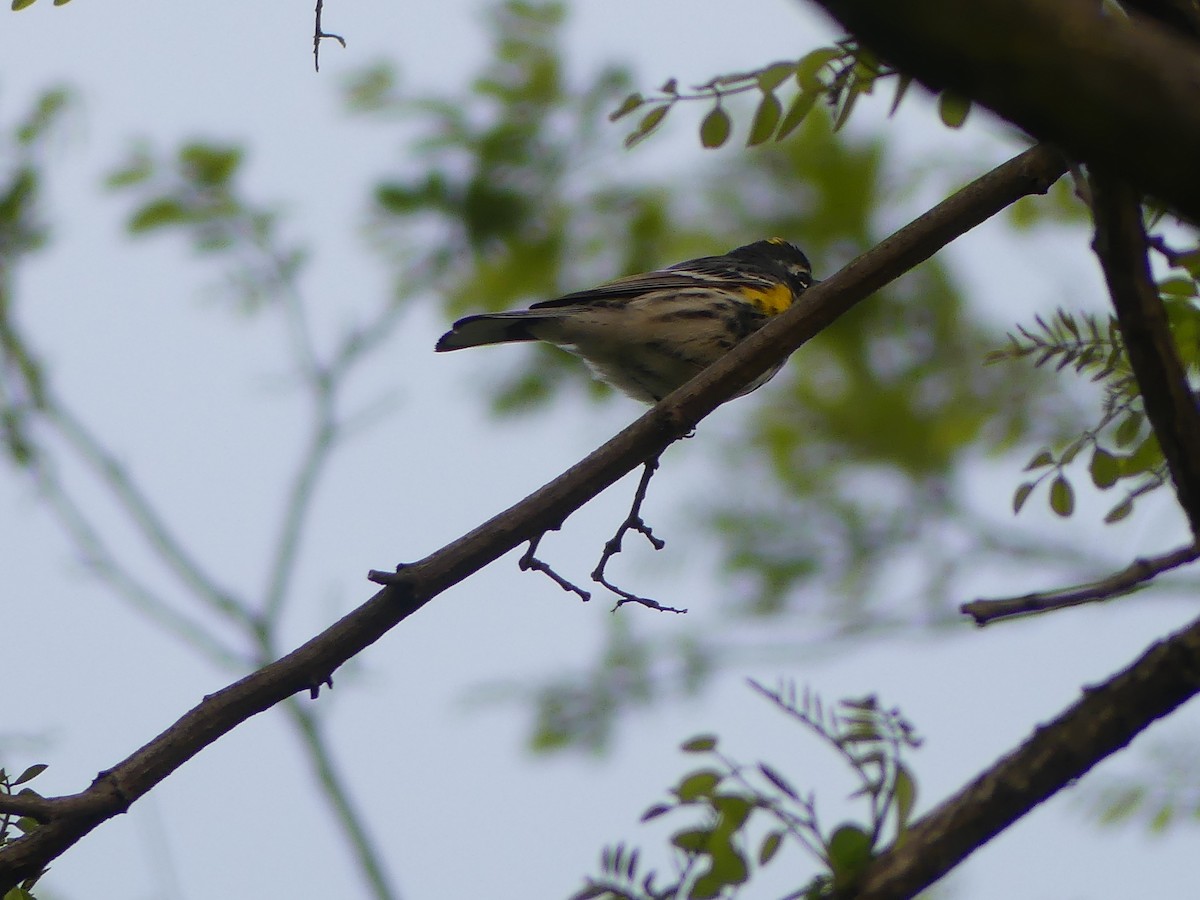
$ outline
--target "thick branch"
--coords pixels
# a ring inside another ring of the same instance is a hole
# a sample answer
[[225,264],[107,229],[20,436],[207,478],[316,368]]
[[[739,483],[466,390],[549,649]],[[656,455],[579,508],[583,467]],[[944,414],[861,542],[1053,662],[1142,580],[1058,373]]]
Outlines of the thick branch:
[[1123,0],[1125,6],[1157,20],[1195,41],[1200,41],[1200,0]]
[[714,408],[863,299],[940,250],[944,245],[1028,193],[1043,192],[1065,171],[1065,161],[1052,149],[1037,147],[986,174],[806,293],[804,302],[779,317],[571,469],[507,511],[417,563],[402,568],[394,583],[297,650],[205,699],[157,737],[98,778],[84,793],[52,799],[53,811],[49,822],[0,851],[0,895],[21,879],[36,873],[104,820],[122,812],[190,758],[246,720],[298,692],[331,683],[332,672],[438,594],[523,543],[562,523],[569,514],[691,429]]
[[1200,59],[1195,42],[1160,24],[1137,16],[1129,20],[1104,10],[1098,0],[973,0],[969,3],[949,3],[944,0],[908,0],[902,3],[872,0],[815,0],[852,33],[885,58],[935,90],[950,88],[979,102],[1040,139],[1054,142],[1082,161],[1107,167],[1200,223],[1200,83]]
[[1169,327],[1166,312],[1150,273],[1140,197],[1126,184],[1107,175],[1094,174],[1090,181],[1096,230],[1093,246],[1101,261],[1130,364],[1138,383],[1147,415],[1166,460],[1178,498],[1187,516],[1194,536],[1200,537],[1200,417]]
[[1134,664],[1102,685],[1084,689],[1082,698],[1052,722],[1037,728],[1026,742],[956,794],[912,825],[902,846],[878,858],[870,868],[854,900],[886,900],[910,898],[943,876],[979,847],[1108,756],[1124,747],[1140,732],[1200,691],[1200,619],[1185,629],[1149,648]]

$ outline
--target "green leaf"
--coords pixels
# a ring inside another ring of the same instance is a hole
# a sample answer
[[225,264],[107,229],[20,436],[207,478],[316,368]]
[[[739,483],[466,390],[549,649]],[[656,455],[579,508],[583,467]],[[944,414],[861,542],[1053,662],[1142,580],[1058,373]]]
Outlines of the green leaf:
[[1151,432],[1129,456],[1119,458],[1122,477],[1128,477],[1151,471],[1163,462],[1163,456],[1155,435]]
[[967,119],[971,106],[971,101],[967,98],[949,91],[943,91],[938,100],[938,108],[940,117],[944,124],[951,128],[957,129],[961,127]]
[[832,872],[835,888],[844,889],[855,883],[872,859],[872,849],[870,835],[857,825],[845,824],[835,830],[826,847],[826,852]]
[[11,7],[12,11],[20,11],[32,5],[37,0],[12,0]]
[[1116,457],[1102,448],[1097,447],[1094,452],[1090,464],[1089,469],[1092,480],[1096,487],[1103,489],[1111,488],[1120,477],[1120,465]]
[[796,81],[804,93],[818,93],[824,91],[825,85],[819,76],[821,69],[834,60],[842,58],[846,52],[838,47],[825,47],[812,51],[799,60],[796,66]]
[[627,136],[624,143],[626,148],[631,148],[644,139],[654,130],[658,127],[666,116],[670,108],[669,103],[653,108],[644,115],[634,132]]
[[686,753],[692,753],[705,752],[714,750],[717,745],[717,737],[713,735],[702,735],[693,738],[681,745],[681,750]]
[[671,844],[687,853],[701,853],[707,848],[712,835],[711,829],[688,829],[674,834],[671,838]]
[[[3,900],[35,900],[32,894],[22,887],[14,887],[4,894]],[[33,0],[28,1],[33,3]]]
[[1053,464],[1054,458],[1050,451],[1044,449],[1037,453],[1026,466],[1024,471],[1031,471],[1048,466]]
[[765,93],[770,93],[778,87],[796,71],[796,63],[786,61],[773,64],[760,71],[757,77],[758,86]]
[[1133,502],[1131,498],[1127,498],[1110,510],[1103,519],[1106,524],[1112,524],[1120,521],[1128,516],[1133,508]]
[[732,794],[723,794],[715,797],[713,801],[713,806],[720,816],[717,829],[724,832],[731,833],[741,829],[756,806],[752,801],[744,797]]
[[756,146],[770,139],[774,133],[782,115],[782,105],[778,98],[772,93],[765,93],[755,113],[746,146]]
[[133,234],[145,233],[157,229],[183,223],[189,221],[189,215],[180,203],[171,197],[163,197],[148,203],[135,212],[128,223],[127,228]]
[[858,98],[863,91],[860,82],[855,81],[851,83],[850,87],[845,93],[840,107],[835,117],[833,128],[835,132],[840,130],[848,119],[855,104]]
[[758,855],[758,861],[759,865],[765,865],[773,859],[782,845],[782,841],[784,836],[784,832],[776,830],[767,834],[760,847]]
[[617,109],[608,116],[609,120],[614,122],[632,112],[644,104],[645,100],[640,92],[633,92],[628,95]]
[[1114,434],[1114,440],[1118,447],[1127,447],[1134,443],[1140,434],[1143,418],[1142,414],[1137,412],[1131,412],[1118,426]]
[[188,179],[206,188],[224,187],[233,178],[243,159],[243,151],[239,148],[197,143],[191,143],[180,149],[179,160],[181,169]]
[[36,764],[30,766],[21,773],[11,784],[15,786],[28,782],[35,778],[49,767],[45,764]]
[[1071,516],[1074,510],[1074,492],[1068,480],[1061,474],[1052,481],[1049,496],[1050,508],[1058,515],[1065,518]]
[[897,765],[894,784],[894,793],[897,829],[897,844],[902,840],[907,830],[916,801],[917,792],[915,779],[904,765]]
[[1014,493],[1013,502],[1012,504],[1014,515],[1019,513],[1031,494],[1035,485],[1030,482],[1025,482],[1018,486]]
[[730,118],[721,105],[717,105],[710,111],[701,124],[700,129],[701,144],[706,148],[713,149],[718,148],[726,143],[730,135],[732,126]]
[[693,802],[701,797],[710,796],[723,778],[720,774],[711,770],[701,770],[684,778],[675,791],[680,800],[684,802]]
[[154,172],[153,162],[146,154],[139,154],[119,169],[113,171],[105,178],[105,185],[109,188],[119,188],[133,185],[146,181]]
[[744,883],[749,877],[749,868],[742,854],[729,842],[722,842],[712,848],[712,867],[707,876],[722,887]]
[[776,135],[776,140],[782,140],[800,125],[808,114],[812,110],[819,95],[817,91],[800,91],[793,100],[783,118]]
[[1157,811],[1150,821],[1149,826],[1150,831],[1157,834],[1165,831],[1170,824],[1174,816],[1174,808],[1169,804],[1165,804],[1157,810]]
[[1169,296],[1186,298],[1196,296],[1196,283],[1190,278],[1176,276],[1165,279],[1158,284],[1159,293]]
[[16,826],[23,834],[27,834],[37,829],[42,824],[31,817],[21,817],[15,822]]

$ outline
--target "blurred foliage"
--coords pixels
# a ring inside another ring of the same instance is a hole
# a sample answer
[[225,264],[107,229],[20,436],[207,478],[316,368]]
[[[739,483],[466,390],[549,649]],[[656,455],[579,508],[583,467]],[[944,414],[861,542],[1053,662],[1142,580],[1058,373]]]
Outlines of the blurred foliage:
[[1084,787],[1080,801],[1089,818],[1105,826],[1125,826],[1140,824],[1152,834],[1161,835],[1173,826],[1183,825],[1200,826],[1200,763],[1194,739],[1154,743],[1140,751],[1140,760],[1137,773],[1115,776],[1100,773]]
[[800,793],[779,770],[763,761],[751,766],[737,761],[720,750],[717,736],[701,735],[682,744],[683,753],[706,756],[706,765],[682,776],[666,801],[653,806],[641,816],[644,823],[680,811],[699,815],[702,821],[674,832],[668,839],[675,863],[665,883],[655,870],[641,868],[641,852],[621,844],[603,850],[600,876],[590,877],[572,900],[707,900],[718,897],[734,897],[782,851],[794,845],[818,862],[820,870],[808,883],[787,895],[798,900],[811,900],[848,895],[874,858],[904,840],[916,799],[916,783],[902,756],[921,743],[898,709],[884,710],[874,697],[842,701],[829,709],[809,691],[798,697],[793,685],[770,691],[753,682],[753,687],[833,750],[852,775],[856,788],[850,796],[867,804],[863,822],[843,822],[830,829],[820,823],[814,792]]
[[274,299],[287,296],[307,257],[301,249],[286,245],[281,237],[278,216],[267,208],[254,206],[244,199],[239,184],[245,152],[236,145],[191,140],[173,152],[155,154],[147,145],[139,145],[106,178],[108,188],[134,196],[137,204],[126,223],[130,235],[140,237],[172,232],[183,233],[197,253],[225,258],[230,291],[243,311],[252,312]]
[[28,466],[33,454],[32,438],[28,425],[29,414],[44,404],[43,375],[40,363],[20,337],[13,301],[15,270],[22,259],[42,248],[47,241],[47,228],[41,219],[38,206],[42,189],[44,159],[47,143],[70,106],[71,96],[64,88],[56,88],[43,93],[21,119],[5,130],[0,145],[0,440],[9,459],[18,466]]

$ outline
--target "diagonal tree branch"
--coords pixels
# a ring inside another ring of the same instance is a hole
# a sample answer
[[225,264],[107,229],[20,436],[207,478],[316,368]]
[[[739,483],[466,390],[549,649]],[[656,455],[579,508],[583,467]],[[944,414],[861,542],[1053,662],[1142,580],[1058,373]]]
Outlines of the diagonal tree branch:
[[518,504],[417,563],[402,568],[390,585],[316,637],[275,662],[209,696],[161,734],[95,779],[88,790],[51,799],[42,825],[0,851],[0,894],[44,867],[103,821],[123,812],[186,761],[249,718],[306,689],[315,697],[322,684],[331,684],[334,671],[440,593],[509,551],[562,522],[569,514],[688,431],[726,399],[866,297],[936,253],[949,242],[1028,193],[1043,192],[1066,170],[1065,160],[1052,148],[1035,147],[984,175],[806,293],[804,302],[782,315],[575,466]]
[[1090,179],[1095,227],[1094,249],[1102,265],[1130,363],[1136,377],[1146,413],[1167,463],[1178,498],[1194,535],[1200,538],[1200,415],[1169,327],[1166,311],[1150,272],[1140,196],[1128,185],[1109,176],[1094,172]]
[[[944,0],[908,0],[902,3],[872,0],[815,0],[850,32],[900,69],[935,90],[949,88],[984,105],[1040,139],[1057,143],[1079,160],[1122,172],[1133,184],[1200,223],[1200,103],[1195,102],[1200,75],[1200,52],[1179,30],[1139,16],[1126,19],[1096,0],[973,0],[969,3],[949,3]],[[1191,0],[1177,0],[1181,11]]]
[[876,859],[853,897],[857,900],[907,900],[940,878],[979,847],[1108,756],[1126,746],[1140,732],[1200,691],[1200,623],[1200,619],[1168,638],[1151,646],[1137,661],[1102,685],[1084,688],[1083,697],[1050,723],[1038,727],[1026,742],[911,826],[902,845]]

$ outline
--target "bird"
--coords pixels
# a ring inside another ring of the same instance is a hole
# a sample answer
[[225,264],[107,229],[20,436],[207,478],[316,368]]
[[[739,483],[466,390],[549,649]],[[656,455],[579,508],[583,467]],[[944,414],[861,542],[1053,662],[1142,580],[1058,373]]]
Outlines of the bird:
[[[460,319],[436,342],[435,351],[444,352],[485,345],[537,341],[555,345],[582,358],[596,377],[639,401],[654,404],[698,374],[774,316],[787,310],[814,282],[809,260],[797,246],[781,238],[769,238],[741,246],[721,255],[690,259],[656,271],[627,276],[518,310],[470,315]],[[783,366],[782,360],[734,396],[746,395],[772,379]]]

